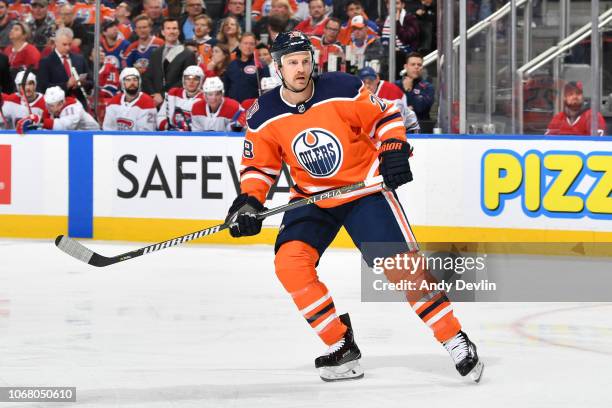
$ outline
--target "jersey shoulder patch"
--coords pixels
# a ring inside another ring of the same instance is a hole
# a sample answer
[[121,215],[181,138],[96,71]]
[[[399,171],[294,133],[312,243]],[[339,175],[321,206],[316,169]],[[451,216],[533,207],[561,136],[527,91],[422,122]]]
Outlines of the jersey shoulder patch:
[[139,108],[144,109],[155,109],[155,103],[152,97],[149,95],[143,92],[141,92],[141,94],[136,104]]

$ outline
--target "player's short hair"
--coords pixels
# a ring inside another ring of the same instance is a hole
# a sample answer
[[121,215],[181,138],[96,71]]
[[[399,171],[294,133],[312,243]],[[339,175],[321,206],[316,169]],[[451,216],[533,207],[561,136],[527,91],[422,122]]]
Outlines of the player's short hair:
[[151,18],[148,16],[143,14],[134,18],[133,21],[134,26],[136,26],[137,23],[141,21],[145,21],[148,22],[149,26],[151,27],[153,26],[153,22]]
[[418,58],[422,60],[424,59],[423,55],[421,53],[417,52],[412,52],[408,54],[405,59],[405,63],[408,63],[409,59],[412,58]]
[[260,42],[260,43],[257,44],[255,48],[258,49],[268,49],[269,51],[269,47],[265,44]]
[[170,22],[175,22],[180,26],[179,20],[173,17],[167,17],[163,19],[161,27],[163,28],[161,29],[165,29],[166,24]]

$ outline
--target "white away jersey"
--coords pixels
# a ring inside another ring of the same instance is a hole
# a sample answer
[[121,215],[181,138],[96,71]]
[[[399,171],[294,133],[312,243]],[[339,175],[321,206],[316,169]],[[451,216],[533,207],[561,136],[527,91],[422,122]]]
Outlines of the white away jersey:
[[241,127],[238,123],[238,118],[242,110],[241,106],[236,100],[223,96],[223,100],[216,112],[211,112],[209,107],[204,99],[199,100],[193,105],[192,116],[192,131],[225,131],[232,130],[232,126]]
[[105,118],[103,124],[103,130],[138,131],[156,131],[156,119],[157,113],[153,99],[146,93],[141,92],[133,101],[129,102],[125,101],[125,93],[119,93],[111,99],[106,108]]
[[20,119],[28,116],[29,114],[25,106],[21,105],[19,97],[15,98],[15,95],[1,94],[3,102],[1,110],[3,118],[0,118],[0,127],[3,129],[15,129],[16,122]]
[[184,121],[188,123],[192,123],[192,107],[196,101],[203,99],[203,95],[201,91],[192,97],[188,97],[187,92],[184,88],[176,87],[170,89],[166,97],[157,114],[157,125],[159,130],[167,130],[168,126],[168,119],[170,119],[171,125],[176,126],[178,121]]
[[46,118],[43,123],[45,129],[60,130],[99,130],[100,128],[98,123],[90,114],[86,112],[81,103],[73,97],[67,97],[64,105],[58,117]]

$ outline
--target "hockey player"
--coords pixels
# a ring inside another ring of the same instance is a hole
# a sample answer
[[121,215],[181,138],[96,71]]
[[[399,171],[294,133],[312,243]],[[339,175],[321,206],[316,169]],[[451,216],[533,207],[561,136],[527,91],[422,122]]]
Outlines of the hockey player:
[[147,131],[156,131],[156,119],[157,113],[153,99],[147,94],[141,91],[141,78],[138,69],[131,67],[122,69],[119,79],[121,87],[123,92],[115,95],[110,101],[107,106],[103,126],[104,130]]
[[415,113],[408,106],[406,96],[402,90],[396,85],[387,81],[381,80],[372,67],[363,67],[358,73],[359,78],[363,81],[367,89],[376,96],[386,101],[394,103],[399,109],[404,121],[404,125],[409,133],[420,133],[420,126]]
[[64,91],[58,86],[48,88],[45,92],[44,97],[48,114],[41,118],[34,114],[31,115],[18,121],[16,130],[20,133],[40,128],[52,130],[100,130],[99,125],[91,115],[85,111],[81,103],[73,97],[66,97]]
[[[32,71],[28,72],[27,80],[26,80],[23,92],[21,89],[23,82],[23,78],[26,71],[19,71],[15,78],[15,84],[16,90],[15,96],[23,106],[27,109],[27,104],[29,104],[32,114],[38,115],[39,117],[43,117],[46,111],[46,106],[43,94],[37,92],[36,89],[37,83],[36,76]],[[27,102],[23,98],[24,94]]]
[[169,90],[166,97],[163,102],[157,115],[157,125],[159,130],[168,130],[191,131],[191,113],[193,105],[196,101],[203,99],[202,86],[204,82],[204,71],[197,65],[187,66],[183,73],[182,87],[174,87]]
[[204,94],[204,100],[199,100],[193,105],[192,116],[192,127],[194,131],[217,131],[240,130],[241,126],[238,122],[241,110],[240,104],[236,100],[224,96],[224,85],[222,80],[218,77],[208,77],[204,82],[203,90]]
[[10,95],[8,94],[0,93],[0,128],[6,130],[15,129],[20,119],[28,117],[29,113],[26,107],[22,105],[19,97],[14,94]]
[[[262,221],[255,216],[262,210],[267,193],[280,173],[283,160],[289,166],[294,183],[292,197],[306,197],[314,193],[361,181],[380,172],[388,190],[367,188],[352,194],[329,199],[318,205],[308,205],[285,213],[275,245],[275,267],[277,276],[306,320],[329,349],[314,361],[321,377],[325,381],[361,378],[363,374],[359,361],[361,354],[355,342],[348,314],[337,316],[332,298],[325,285],[319,281],[315,268],[321,256],[343,225],[368,263],[372,265],[372,253],[363,251],[363,244],[370,242],[388,243],[402,246],[403,253],[418,254],[418,246],[394,189],[412,180],[408,158],[411,150],[407,142],[401,117],[396,107],[372,95],[358,78],[342,73],[327,73],[313,79],[313,51],[309,39],[302,33],[294,31],[279,34],[272,47],[272,54],[282,76],[282,87],[262,95],[247,113],[248,127],[244,144],[241,177],[241,193],[230,207],[226,221],[230,223],[230,234],[235,237],[255,235],[261,231]],[[465,334],[453,313],[451,303],[442,291],[426,291],[421,298],[409,300],[411,306],[448,351],[461,375],[469,374],[477,382],[484,366],[479,362],[475,347]],[[416,276],[429,281],[426,271],[419,270]],[[371,133],[378,143],[372,142]]]

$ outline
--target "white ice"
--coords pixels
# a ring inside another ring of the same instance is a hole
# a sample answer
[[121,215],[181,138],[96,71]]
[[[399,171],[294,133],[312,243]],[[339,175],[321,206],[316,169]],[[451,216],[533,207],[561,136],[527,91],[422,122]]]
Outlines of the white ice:
[[[328,250],[319,266],[319,275],[329,288],[339,312],[350,312],[358,343],[362,351],[365,379],[341,383],[323,383],[312,365],[314,358],[326,349],[303,319],[273,273],[273,248],[266,246],[189,246],[170,249],[101,269],[75,261],[46,241],[0,240],[0,386],[77,386],[77,404],[25,404],[21,406],[156,407],[434,407],[612,407],[612,304],[574,303],[456,303],[454,311],[475,343],[486,366],[482,382],[477,385],[458,376],[449,357],[407,305],[398,303],[362,303],[360,299],[360,263],[357,251]],[[97,251],[111,256],[141,245],[84,242]]]

